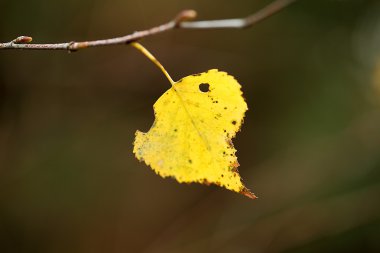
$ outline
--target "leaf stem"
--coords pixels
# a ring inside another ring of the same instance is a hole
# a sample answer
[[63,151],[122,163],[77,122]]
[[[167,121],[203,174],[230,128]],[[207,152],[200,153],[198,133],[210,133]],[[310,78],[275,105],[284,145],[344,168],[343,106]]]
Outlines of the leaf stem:
[[166,70],[158,60],[143,46],[139,43],[137,42],[133,42],[129,44],[139,51],[143,54],[157,66],[164,74],[171,84],[172,85],[176,84],[175,83],[172,79],[171,77]]

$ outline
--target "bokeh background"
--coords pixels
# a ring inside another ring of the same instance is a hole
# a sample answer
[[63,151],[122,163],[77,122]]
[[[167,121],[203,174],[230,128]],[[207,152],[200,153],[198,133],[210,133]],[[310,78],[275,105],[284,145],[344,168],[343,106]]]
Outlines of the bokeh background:
[[[214,68],[224,70],[235,76],[242,85],[249,108],[242,130],[234,141],[241,166],[239,170],[246,184],[260,198],[253,201],[245,197],[214,186],[179,184],[171,179],[162,179],[132,155],[132,144],[136,129],[147,131],[154,120],[152,105],[170,85],[157,68],[136,50],[128,46],[117,46],[84,50],[74,53],[47,51],[0,51],[0,252],[301,252],[380,252],[380,2],[376,0],[309,0],[299,2],[252,28],[243,30],[173,31],[144,39],[143,44],[154,53],[175,79]],[[20,35],[31,35],[35,42],[58,42],[87,40],[119,36],[167,22],[181,10],[191,8],[198,11],[200,19],[236,18],[246,16],[270,2],[266,0],[231,1],[227,0],[162,0],[158,1],[136,0],[105,0],[7,1],[0,2],[0,41],[9,41]]]

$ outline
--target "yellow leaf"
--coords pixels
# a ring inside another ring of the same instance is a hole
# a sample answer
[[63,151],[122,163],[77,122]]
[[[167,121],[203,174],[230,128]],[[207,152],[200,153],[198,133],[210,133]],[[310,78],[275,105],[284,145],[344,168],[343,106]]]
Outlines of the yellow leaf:
[[245,195],[251,198],[257,198],[243,184],[237,169],[239,165],[235,155],[236,151],[231,141],[242,124],[247,105],[242,96],[240,84],[231,76],[224,72],[213,69],[204,73],[188,76],[177,82],[172,82],[172,87],[161,96],[154,105],[155,121],[147,133],[137,131],[133,151],[138,159],[150,166],[155,172],[163,177],[173,177],[179,182],[184,182],[188,183],[195,182],[206,184],[215,184]]

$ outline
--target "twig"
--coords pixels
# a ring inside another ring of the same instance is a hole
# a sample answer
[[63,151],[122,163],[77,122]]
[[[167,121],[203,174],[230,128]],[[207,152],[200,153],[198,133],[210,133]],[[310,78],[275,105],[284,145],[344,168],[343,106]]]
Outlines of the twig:
[[229,28],[247,28],[252,26],[269,17],[283,9],[296,1],[297,0],[278,0],[274,1],[262,9],[255,13],[245,18],[235,19],[212,20],[206,21],[202,21],[182,22],[179,24],[179,28],[194,29],[209,29],[224,28],[222,29]]
[[91,41],[58,43],[50,44],[30,44],[32,37],[26,36],[20,36],[10,42],[4,43],[0,43],[0,49],[13,49],[36,50],[66,50],[71,52],[86,48],[93,47],[121,44],[126,44],[153,35],[175,29],[205,29],[228,28],[244,28],[249,27],[276,13],[297,0],[275,0],[270,4],[257,12],[245,18],[239,19],[210,20],[208,21],[187,21],[196,18],[196,11],[192,10],[185,10],[181,12],[172,20],[164,24],[142,31],[137,31],[131,34],[115,38]]

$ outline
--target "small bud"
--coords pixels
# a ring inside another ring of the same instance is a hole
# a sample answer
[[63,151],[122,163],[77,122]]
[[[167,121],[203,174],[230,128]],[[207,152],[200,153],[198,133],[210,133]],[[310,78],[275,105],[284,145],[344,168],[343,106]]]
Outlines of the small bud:
[[32,37],[26,36],[20,36],[18,37],[12,41],[15,44],[23,44],[30,43],[32,41]]
[[183,10],[176,16],[175,21],[178,24],[185,21],[191,20],[195,18],[196,18],[197,14],[198,13],[194,10]]

